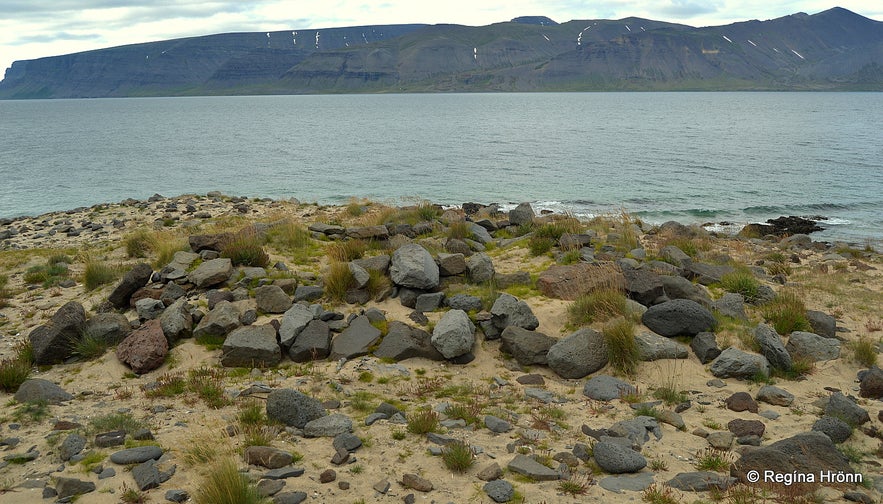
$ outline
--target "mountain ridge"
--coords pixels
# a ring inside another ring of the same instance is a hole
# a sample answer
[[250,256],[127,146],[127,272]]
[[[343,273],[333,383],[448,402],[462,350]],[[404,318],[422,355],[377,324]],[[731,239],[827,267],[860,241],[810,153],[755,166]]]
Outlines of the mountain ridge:
[[616,20],[572,20],[560,24],[544,16],[525,16],[485,26],[407,24],[264,32],[225,33],[128,45],[12,63],[0,85],[0,99],[251,94],[286,94],[384,92],[682,90],[883,90],[883,23],[836,6],[815,14],[797,13],[765,21],[751,20],[724,25],[696,28],[686,25],[633,17]]

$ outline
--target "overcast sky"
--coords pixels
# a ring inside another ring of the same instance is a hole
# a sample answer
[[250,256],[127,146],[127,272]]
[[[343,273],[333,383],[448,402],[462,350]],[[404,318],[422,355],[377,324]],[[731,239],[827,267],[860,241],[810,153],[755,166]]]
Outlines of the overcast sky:
[[515,0],[384,0],[378,1],[344,0],[302,1],[255,0],[0,0],[0,73],[15,61],[134,43],[225,32],[289,30],[377,24],[420,23],[450,23],[479,26],[527,15],[545,15],[560,23],[575,19],[615,19],[634,16],[698,26],[720,25],[753,19],[766,20],[797,12],[816,13],[837,5],[874,19],[883,20],[883,1],[877,0],[573,0],[565,1]]

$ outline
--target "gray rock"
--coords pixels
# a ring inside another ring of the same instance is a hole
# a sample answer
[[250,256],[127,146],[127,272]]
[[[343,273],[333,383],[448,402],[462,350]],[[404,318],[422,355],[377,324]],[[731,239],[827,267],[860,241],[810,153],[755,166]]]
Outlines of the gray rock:
[[836,319],[833,317],[820,311],[808,310],[806,316],[810,324],[813,333],[826,338],[836,338]]
[[646,332],[642,332],[634,337],[638,347],[640,361],[653,361],[663,359],[685,359],[688,355],[687,347],[682,344],[668,338],[651,333]]
[[450,276],[459,275],[466,272],[466,260],[464,254],[458,253],[451,254],[447,253],[438,253],[438,260],[439,272],[441,276]]
[[331,350],[329,354],[330,359],[337,360],[344,358],[348,360],[360,356],[368,354],[370,347],[377,343],[381,335],[381,331],[372,325],[366,316],[360,315],[351,321],[349,327],[332,340]]
[[694,283],[680,276],[665,275],[661,275],[660,279],[663,285],[665,296],[669,299],[685,299],[694,301],[705,307],[711,307],[713,303],[706,289],[702,286]]
[[300,491],[294,492],[285,492],[277,494],[273,498],[273,504],[300,504],[307,500],[307,493]]
[[792,360],[790,355],[783,344],[779,335],[771,326],[764,324],[759,324],[755,330],[754,335],[754,340],[760,347],[760,352],[767,360],[772,367],[786,371],[791,369],[792,364]]
[[227,281],[233,273],[233,266],[230,258],[219,258],[203,262],[188,274],[188,280],[198,288],[203,289],[217,285]]
[[662,410],[658,412],[657,417],[658,421],[664,423],[668,424],[674,427],[679,430],[685,430],[686,425],[681,415],[673,411],[667,410]]
[[493,325],[502,331],[507,327],[512,326],[530,330],[534,330],[539,326],[539,322],[529,306],[525,301],[520,300],[509,294],[503,293],[498,296],[491,309],[491,313]]
[[165,309],[165,305],[160,299],[144,298],[135,302],[135,308],[140,320],[151,320],[159,318],[162,313]]
[[713,375],[719,378],[731,378],[748,379],[760,374],[767,376],[769,375],[769,364],[767,360],[764,356],[742,351],[733,347],[730,347],[723,351],[711,364],[710,370]]
[[744,451],[741,456],[731,468],[730,474],[743,483],[750,484],[747,476],[749,471],[754,470],[759,471],[761,475],[768,470],[778,474],[795,473],[812,473],[818,475],[822,471],[842,472],[851,474],[855,471],[850,467],[847,459],[837,448],[828,436],[820,432],[811,431],[793,436],[776,442],[768,446],[759,447]]
[[724,275],[734,272],[735,267],[727,265],[717,265],[693,262],[692,261],[684,265],[684,274],[688,279],[697,281],[700,284],[708,286],[713,284],[720,283]]
[[36,365],[54,364],[62,362],[72,355],[74,343],[81,339],[86,322],[85,310],[81,304],[71,300],[58,309],[47,323],[36,328],[29,334],[29,339],[32,349]]
[[825,415],[841,419],[849,425],[855,427],[870,421],[870,417],[867,411],[859,406],[853,399],[845,396],[839,392],[836,392],[831,395],[825,408]]
[[114,345],[118,343],[131,333],[132,329],[131,325],[127,318],[122,314],[109,312],[94,314],[86,323],[83,332],[91,337],[110,345]]
[[700,332],[712,330],[717,323],[711,312],[694,301],[682,299],[677,299],[652,306],[642,315],[642,321],[649,329],[658,334],[668,337],[683,335],[694,336]]
[[664,295],[665,291],[660,275],[648,270],[642,269],[623,269],[623,275],[625,279],[625,289],[628,297],[646,306],[650,306],[658,298]]
[[547,354],[547,362],[550,369],[563,378],[568,379],[577,379],[582,378],[603,368],[608,362],[608,350],[604,336],[596,331],[588,328],[582,328],[560,340],[551,346]]
[[639,447],[648,441],[651,433],[658,440],[662,438],[663,434],[658,422],[655,418],[646,416],[639,416],[634,418],[617,422],[608,429],[609,434],[623,438],[627,438],[632,446]]
[[717,344],[715,334],[710,332],[701,332],[691,339],[691,348],[694,352],[702,364],[706,364],[712,361],[720,355],[721,351]]
[[613,474],[634,473],[646,467],[647,463],[646,459],[639,453],[629,448],[616,443],[604,441],[596,442],[593,453],[596,463],[606,472]]
[[357,289],[364,289],[370,280],[370,275],[368,271],[360,265],[354,262],[348,262],[348,268],[352,276],[354,287]]
[[163,333],[171,346],[179,340],[191,337],[193,333],[193,319],[189,306],[184,298],[180,298],[174,302],[164,310],[160,317],[160,323]]
[[447,360],[466,354],[471,351],[475,341],[475,327],[464,311],[460,310],[450,310],[443,315],[436,325],[431,336],[431,343]]
[[148,264],[144,263],[139,263],[126,273],[123,277],[120,282],[108,296],[108,300],[115,308],[120,309],[128,308],[131,296],[139,289],[145,286],[150,279],[153,273],[152,267]]
[[709,471],[703,471],[699,472],[679,473],[665,484],[670,487],[680,491],[699,492],[705,492],[713,489],[724,490],[735,484],[736,478]]
[[558,480],[560,476],[558,472],[538,462],[533,458],[519,453],[507,466],[509,471],[526,476],[536,481],[553,481]]
[[536,214],[534,212],[529,202],[524,202],[509,211],[509,221],[511,225],[518,226],[532,223]]
[[495,269],[491,258],[487,254],[480,252],[471,256],[466,260],[467,274],[468,279],[473,283],[477,284],[491,281],[494,277],[495,273]]
[[689,255],[688,255],[679,248],[673,245],[667,245],[660,250],[660,257],[682,269],[687,264],[689,264],[692,260]]
[[491,481],[499,479],[504,475],[502,469],[497,462],[493,462],[486,466],[477,473],[476,475],[480,480],[485,481]]
[[430,334],[422,330],[394,320],[388,324],[388,332],[374,353],[377,358],[387,358],[399,361],[414,358],[424,358],[436,361],[444,360],[444,356],[432,345]]
[[86,444],[86,440],[83,436],[73,433],[68,435],[59,447],[59,454],[62,461],[67,461],[82,451]]
[[123,445],[127,434],[125,430],[117,430],[115,431],[105,432],[96,435],[94,443],[95,447],[110,447]]
[[304,428],[304,437],[334,437],[344,433],[348,433],[353,431],[353,424],[351,419],[345,415],[341,414],[332,414],[312,420],[305,424]]
[[55,489],[59,500],[68,498],[73,496],[80,495],[92,492],[96,490],[96,485],[91,482],[78,480],[78,479],[63,477],[56,477],[56,485]]
[[550,348],[557,340],[542,333],[521,328],[513,325],[514,326],[507,326],[503,331],[501,337],[501,351],[513,356],[518,363],[524,366],[537,365],[547,365],[547,354]]
[[486,415],[484,419],[484,423],[487,428],[491,431],[495,433],[502,433],[509,432],[513,428],[511,424],[507,421],[492,415]]
[[321,320],[310,320],[307,324],[297,335],[294,339],[287,353],[293,362],[307,362],[313,360],[327,358],[330,352],[331,346],[331,332],[328,323]]
[[354,227],[346,228],[346,236],[353,239],[372,240],[383,240],[389,237],[389,230],[384,225],[378,225],[374,226]]
[[408,244],[399,248],[393,253],[389,272],[392,280],[396,285],[417,289],[428,290],[436,288],[439,282],[439,269],[432,257],[422,246],[415,244]]
[[386,275],[389,269],[391,258],[389,255],[383,254],[355,260],[351,262],[361,267],[368,271],[376,271]]
[[291,467],[282,467],[284,468],[274,469],[263,473],[263,478],[272,479],[285,479],[295,477],[299,477],[303,475],[305,471],[305,468]]
[[202,318],[193,332],[193,336],[197,339],[227,336],[229,332],[241,325],[240,320],[240,314],[235,305],[228,301],[220,301],[215,306],[206,316]]
[[310,302],[318,300],[324,295],[323,287],[311,285],[298,285],[295,290],[294,297],[295,302],[305,301]]
[[163,450],[157,446],[149,445],[122,450],[111,454],[110,459],[114,463],[122,465],[140,464],[149,460],[158,460],[163,454]]
[[858,376],[859,382],[859,395],[864,398],[879,399],[883,398],[883,371],[877,365],[873,365],[867,370],[861,371]]
[[480,311],[482,308],[482,303],[480,298],[465,294],[456,294],[456,295],[445,298],[445,305],[453,309],[459,309],[467,312],[472,311]]
[[771,385],[765,385],[757,392],[756,400],[779,406],[790,406],[796,397],[792,394],[778,387]]
[[835,338],[827,338],[813,333],[796,331],[791,334],[785,347],[786,351],[790,354],[792,358],[805,358],[814,362],[819,361],[825,361],[838,359],[840,355],[841,344],[839,340]]
[[154,460],[148,460],[132,468],[131,473],[140,491],[144,491],[158,487],[164,482],[171,478],[174,473],[174,466],[170,472],[160,472],[156,465]]
[[269,469],[278,469],[289,465],[293,462],[293,457],[291,453],[274,447],[266,446],[247,446],[243,455],[246,463],[252,465],[257,465]]
[[851,436],[853,429],[851,426],[839,418],[825,415],[814,423],[811,430],[821,432],[827,435],[836,445],[844,442]]
[[654,477],[653,473],[639,473],[631,475],[610,476],[602,478],[598,483],[600,487],[612,492],[619,493],[623,491],[641,492],[646,489],[654,483]]
[[346,432],[336,435],[331,445],[337,450],[341,450],[349,452],[353,452],[362,446],[362,442],[360,438],[350,432]]
[[297,336],[301,333],[314,318],[314,313],[309,307],[302,304],[293,304],[284,314],[281,320],[279,331],[280,344],[284,350],[288,350],[292,345]]
[[421,312],[431,312],[436,310],[440,307],[445,296],[443,292],[438,292],[436,293],[425,293],[418,296],[415,305],[414,310]]
[[180,503],[186,502],[190,497],[189,493],[187,491],[178,489],[174,489],[166,491],[164,497],[166,501]]
[[706,439],[711,447],[718,450],[722,450],[726,451],[730,449],[735,439],[733,433],[726,431],[717,431],[709,434]]
[[286,425],[302,429],[308,422],[326,415],[325,409],[319,401],[293,389],[279,389],[268,394],[266,407],[268,419],[279,421]]
[[619,398],[625,395],[636,393],[635,387],[617,378],[606,375],[598,375],[588,380],[585,384],[583,390],[583,394],[593,400],[608,401]]
[[255,289],[255,299],[258,310],[264,313],[273,314],[284,313],[292,307],[292,300],[279,285],[264,285]]
[[27,380],[21,384],[14,395],[14,399],[20,403],[34,403],[45,402],[51,404],[61,404],[62,402],[72,400],[73,396],[57,385],[44,379],[37,378],[33,378]]
[[511,483],[501,479],[495,479],[484,484],[483,490],[495,503],[505,503],[511,501],[514,495],[514,488]]
[[741,294],[728,292],[712,304],[713,308],[723,315],[739,320],[748,321],[744,306],[744,298]]
[[281,360],[281,351],[276,339],[276,331],[274,327],[268,324],[259,326],[248,326],[237,328],[228,335],[223,344],[220,360],[221,365],[227,367],[273,367],[279,364]]

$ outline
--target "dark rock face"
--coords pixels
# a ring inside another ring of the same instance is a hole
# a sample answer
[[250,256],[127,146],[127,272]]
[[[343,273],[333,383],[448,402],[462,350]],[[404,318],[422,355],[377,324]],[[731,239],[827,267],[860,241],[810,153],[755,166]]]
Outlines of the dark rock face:
[[691,341],[691,348],[699,359],[702,364],[706,364],[712,361],[720,355],[721,351],[717,344],[714,333],[708,332],[699,332]]
[[417,357],[425,358],[436,361],[444,360],[444,356],[431,344],[431,334],[421,329],[412,327],[397,321],[393,321],[388,324],[388,332],[374,353],[377,358],[388,358],[399,361]]
[[825,415],[841,419],[848,424],[852,426],[858,426],[870,421],[870,417],[868,412],[856,403],[854,399],[845,396],[838,391],[831,395],[825,408]]
[[152,275],[153,271],[151,266],[145,263],[139,263],[128,272],[124,276],[120,282],[108,297],[108,301],[117,309],[123,309],[128,307],[131,296],[140,288],[146,285]]
[[625,288],[627,293],[630,298],[646,306],[652,305],[654,301],[665,294],[665,290],[660,276],[653,272],[642,269],[629,269],[622,271],[625,278]]
[[281,360],[281,350],[276,340],[276,330],[270,324],[260,326],[246,326],[238,328],[229,334],[223,344],[220,362],[224,367],[275,367]]
[[293,426],[302,429],[309,422],[327,414],[324,408],[320,402],[298,391],[291,389],[280,389],[272,392],[268,395],[266,408],[268,418],[279,421],[289,426]]
[[46,402],[52,404],[56,404],[73,399],[73,396],[57,385],[44,379],[33,378],[27,380],[20,385],[14,396],[15,400],[21,403],[30,402]]
[[852,427],[842,420],[838,418],[829,416],[824,416],[813,424],[812,429],[814,431],[822,432],[830,438],[835,444],[839,444],[847,440],[851,435],[853,430]]
[[741,458],[731,467],[730,474],[741,482],[747,484],[751,484],[747,476],[748,471],[755,470],[763,474],[765,470],[771,470],[779,474],[794,473],[813,473],[818,476],[821,471],[826,471],[850,473],[854,472],[845,456],[839,451],[828,436],[820,432],[807,432],[774,443],[766,447],[755,448],[742,454]]
[[582,378],[603,368],[608,362],[608,350],[605,338],[602,334],[588,328],[583,328],[558,341],[550,347],[547,353],[547,363],[551,370],[563,378],[570,379]]
[[809,234],[813,232],[825,230],[815,221],[800,217],[794,216],[782,216],[774,219],[768,219],[766,222],[772,227],[768,234],[772,234],[777,236],[781,236],[801,234]]
[[118,313],[98,313],[87,320],[84,330],[85,333],[99,340],[107,343],[113,345],[118,343],[131,333],[132,329],[131,325],[126,317]]
[[396,285],[417,289],[428,290],[436,288],[439,282],[439,269],[429,252],[419,245],[415,244],[408,244],[398,249],[393,253],[389,272],[392,280]]
[[694,336],[700,332],[712,330],[716,323],[713,315],[705,308],[693,301],[682,299],[678,299],[651,306],[642,317],[642,323],[658,334],[668,337],[681,335]]
[[288,351],[289,357],[295,362],[306,362],[317,359],[325,359],[329,355],[331,347],[331,333],[329,325],[325,322],[321,320],[310,320],[307,324],[296,336]]
[[762,355],[766,357],[771,366],[786,371],[791,369],[792,364],[792,360],[790,355],[783,344],[779,335],[771,326],[764,324],[759,324],[754,333],[754,338],[760,347]]
[[558,299],[573,300],[581,295],[610,284],[625,283],[621,272],[614,272],[597,265],[585,263],[570,265],[555,265],[550,267],[540,275],[537,281],[537,287],[545,296]]
[[86,322],[85,311],[82,305],[75,301],[70,301],[61,307],[51,318],[47,324],[39,326],[30,333],[29,337],[34,353],[35,363],[39,365],[60,363],[71,356],[73,344],[81,338]]
[[863,373],[860,378],[860,389],[859,396],[866,398],[879,399],[883,398],[883,370],[876,366],[872,366],[871,368]]
[[369,348],[377,342],[381,335],[381,331],[373,326],[366,316],[362,315],[357,317],[352,321],[347,329],[333,339],[329,356],[333,360],[337,360],[341,358],[351,359],[369,353]]
[[502,333],[500,350],[513,356],[519,364],[526,366],[538,364],[539,365],[547,365],[547,354],[549,349],[557,340],[539,332],[529,330],[514,326],[509,326]]

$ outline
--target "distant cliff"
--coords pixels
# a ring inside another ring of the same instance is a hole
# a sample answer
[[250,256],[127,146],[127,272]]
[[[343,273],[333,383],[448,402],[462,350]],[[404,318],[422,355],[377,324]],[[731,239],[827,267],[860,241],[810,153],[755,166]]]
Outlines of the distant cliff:
[[337,93],[358,92],[653,90],[883,90],[883,24],[838,7],[812,15],[800,13],[767,21],[749,21],[723,26],[699,28],[638,18],[572,21],[560,24],[537,15],[477,28],[457,25],[396,25],[212,35],[124,46],[13,63],[0,85],[0,98],[52,98],[234,94]]

